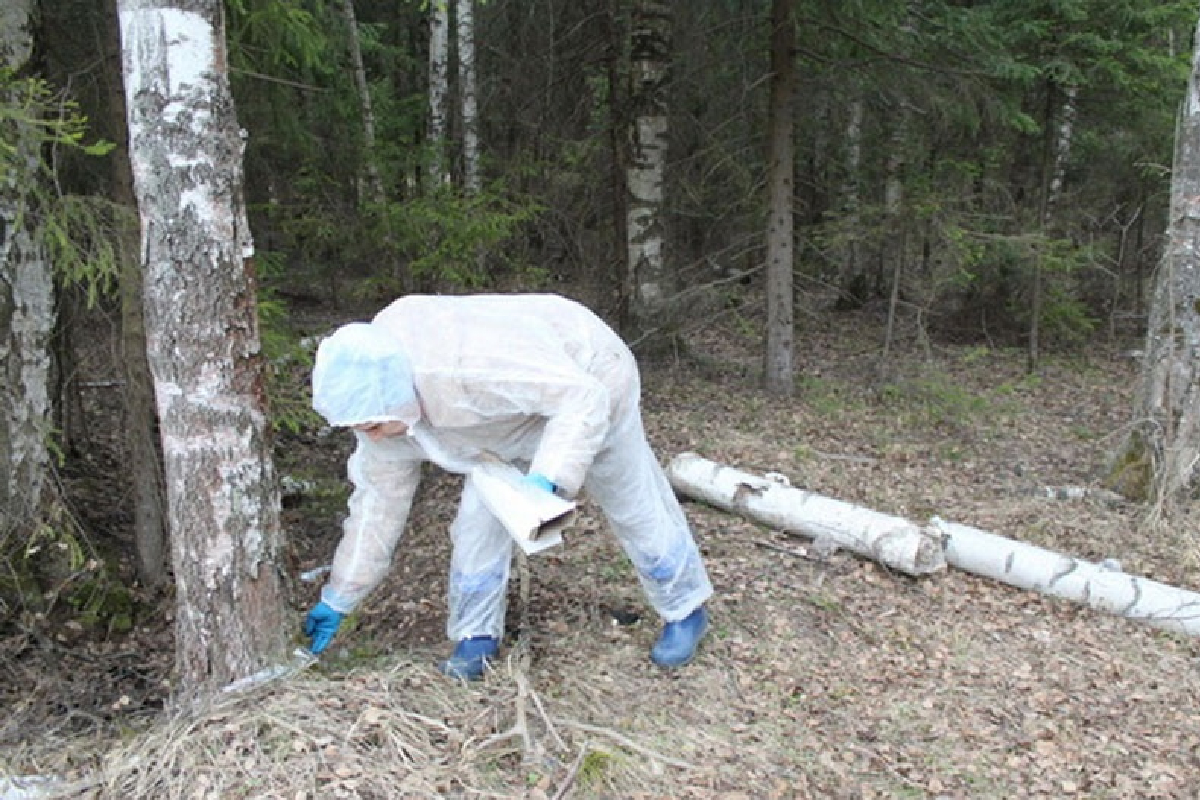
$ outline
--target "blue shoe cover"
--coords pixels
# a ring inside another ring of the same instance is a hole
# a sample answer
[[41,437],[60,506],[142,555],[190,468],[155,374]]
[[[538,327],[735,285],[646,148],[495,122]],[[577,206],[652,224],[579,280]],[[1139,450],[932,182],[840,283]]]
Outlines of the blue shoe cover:
[[679,621],[666,623],[657,641],[651,651],[651,660],[660,667],[673,668],[684,666],[694,658],[699,644],[708,629],[708,617],[704,606],[700,606],[685,618]]
[[440,672],[450,677],[471,681],[482,678],[489,660],[497,655],[499,648],[499,639],[488,636],[477,636],[459,641],[450,658],[439,665]]

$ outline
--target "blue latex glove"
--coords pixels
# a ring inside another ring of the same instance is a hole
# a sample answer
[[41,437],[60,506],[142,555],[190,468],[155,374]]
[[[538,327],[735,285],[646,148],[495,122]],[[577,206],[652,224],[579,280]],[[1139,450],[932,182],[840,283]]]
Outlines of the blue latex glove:
[[523,478],[523,482],[537,487],[553,494],[556,490],[556,485],[544,476],[538,473],[530,473]]
[[310,650],[315,655],[320,654],[330,643],[337,631],[345,615],[336,611],[321,600],[308,614],[304,623],[304,633],[312,639]]

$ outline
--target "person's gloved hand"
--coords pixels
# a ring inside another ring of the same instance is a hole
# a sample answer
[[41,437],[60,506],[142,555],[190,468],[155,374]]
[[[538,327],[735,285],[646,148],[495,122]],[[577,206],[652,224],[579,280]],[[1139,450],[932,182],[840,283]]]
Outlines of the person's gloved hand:
[[330,643],[337,631],[345,615],[335,610],[321,600],[308,614],[304,623],[304,633],[312,639],[310,650],[314,655],[319,655]]
[[522,479],[524,483],[535,486],[548,492],[553,494],[557,488],[554,483],[544,476],[538,473],[530,473]]

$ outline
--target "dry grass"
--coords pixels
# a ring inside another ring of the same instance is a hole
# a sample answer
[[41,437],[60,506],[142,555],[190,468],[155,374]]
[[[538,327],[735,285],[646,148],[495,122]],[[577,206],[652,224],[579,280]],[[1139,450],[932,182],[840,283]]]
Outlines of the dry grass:
[[389,659],[366,668],[328,675],[310,671],[236,695],[219,698],[207,707],[159,720],[121,740],[77,740],[53,754],[30,742],[23,756],[41,765],[42,773],[62,778],[49,797],[158,798],[165,800],[211,800],[234,798],[329,798],[562,797],[567,795],[634,796],[674,772],[696,767],[625,732],[590,722],[584,704],[541,698],[512,659],[502,663],[482,682],[470,685],[450,682],[425,663]]

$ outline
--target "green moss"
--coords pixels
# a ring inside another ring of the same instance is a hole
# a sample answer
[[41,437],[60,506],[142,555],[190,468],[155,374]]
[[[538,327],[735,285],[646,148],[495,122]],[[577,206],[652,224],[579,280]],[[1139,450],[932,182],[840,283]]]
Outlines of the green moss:
[[135,602],[132,594],[126,586],[107,579],[102,575],[91,580],[85,581],[71,588],[64,598],[67,603],[76,609],[80,621],[84,626],[94,630],[105,630],[111,633],[124,633],[132,631],[135,613]]
[[1150,499],[1154,476],[1152,450],[1149,443],[1143,435],[1134,433],[1128,440],[1110,468],[1104,482],[1107,487],[1132,501],[1140,503],[1146,502]]

